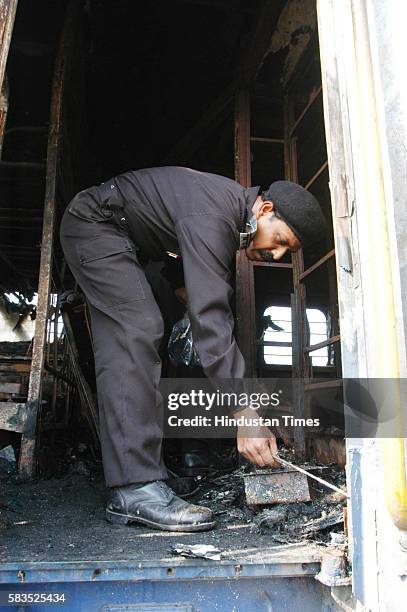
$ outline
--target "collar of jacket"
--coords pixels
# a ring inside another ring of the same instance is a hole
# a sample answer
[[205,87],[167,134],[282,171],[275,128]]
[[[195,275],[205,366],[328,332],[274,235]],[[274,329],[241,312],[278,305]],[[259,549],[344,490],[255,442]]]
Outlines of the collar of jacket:
[[257,230],[257,222],[252,210],[255,201],[258,195],[260,189],[260,185],[255,187],[250,187],[245,189],[245,198],[246,202],[243,226],[240,232],[240,243],[239,248],[244,249],[248,247],[251,241],[252,241]]

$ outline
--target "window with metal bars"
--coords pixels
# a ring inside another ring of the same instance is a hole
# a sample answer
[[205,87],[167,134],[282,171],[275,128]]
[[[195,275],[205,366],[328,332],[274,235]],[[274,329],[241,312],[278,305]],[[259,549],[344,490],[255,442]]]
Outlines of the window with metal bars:
[[[265,363],[271,365],[292,365],[292,331],[291,308],[283,306],[271,306],[266,308],[263,315],[265,321],[263,337],[263,354]],[[310,341],[310,345],[314,345],[319,343],[328,339],[328,324],[326,315],[320,309],[312,308],[306,308],[306,314],[309,327]],[[312,352],[310,356],[313,366],[326,366],[329,364],[328,355],[328,347],[323,347]]]

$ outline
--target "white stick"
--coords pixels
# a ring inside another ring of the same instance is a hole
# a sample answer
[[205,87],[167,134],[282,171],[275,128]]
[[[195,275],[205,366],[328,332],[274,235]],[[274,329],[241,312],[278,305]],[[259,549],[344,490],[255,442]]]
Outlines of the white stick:
[[338,487],[312,474],[304,469],[297,466],[283,459],[276,455],[273,455],[274,460],[275,459],[283,465],[284,465],[300,472],[324,485],[325,486],[330,488],[340,493],[345,497],[350,498],[350,495]]

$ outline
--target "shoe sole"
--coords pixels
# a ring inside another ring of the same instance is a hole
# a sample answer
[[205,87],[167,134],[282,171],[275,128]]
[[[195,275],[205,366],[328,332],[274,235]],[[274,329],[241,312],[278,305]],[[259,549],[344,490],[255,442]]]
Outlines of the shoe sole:
[[205,523],[200,523],[189,525],[167,525],[153,522],[143,518],[137,518],[131,515],[127,515],[119,513],[106,509],[106,518],[109,523],[120,525],[127,525],[131,523],[137,523],[165,531],[170,531],[191,532],[204,531],[212,529],[216,526],[216,521],[213,521]]

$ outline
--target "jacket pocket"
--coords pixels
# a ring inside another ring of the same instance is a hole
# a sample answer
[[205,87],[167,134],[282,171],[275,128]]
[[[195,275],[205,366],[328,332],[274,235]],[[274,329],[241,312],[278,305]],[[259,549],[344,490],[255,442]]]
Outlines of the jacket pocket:
[[77,252],[80,263],[81,274],[85,282],[80,283],[91,304],[115,307],[132,301],[145,299],[145,294],[142,284],[142,278],[144,274],[139,265],[133,246],[127,238],[120,236],[99,236],[77,247]]

